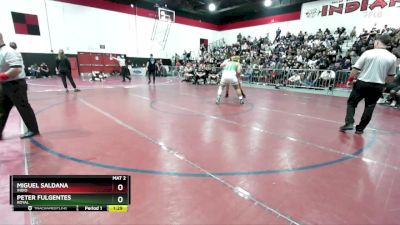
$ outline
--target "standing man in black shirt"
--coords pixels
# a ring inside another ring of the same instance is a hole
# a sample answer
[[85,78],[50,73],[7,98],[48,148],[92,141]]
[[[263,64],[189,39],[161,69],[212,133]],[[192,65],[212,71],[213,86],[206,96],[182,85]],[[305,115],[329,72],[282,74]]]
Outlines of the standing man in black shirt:
[[155,59],[153,58],[153,54],[151,54],[150,57],[149,61],[147,62],[147,66],[146,66],[147,68],[149,80],[148,79],[148,84],[152,83],[151,82],[151,74],[153,77],[153,84],[155,84],[155,78],[157,69],[158,71],[158,66]]
[[39,130],[36,118],[33,110],[28,100],[27,93],[27,84],[25,80],[25,74],[22,57],[19,53],[4,44],[2,35],[0,32],[0,141],[2,138],[2,133],[6,124],[9,114],[13,106],[17,106],[16,107],[28,129],[26,133],[21,136],[21,138],[28,138],[39,134]]
[[70,63],[68,59],[64,54],[64,52],[63,50],[59,50],[59,52],[58,56],[56,60],[56,69],[61,76],[64,87],[66,90],[66,92],[69,92],[67,85],[66,79],[67,77],[73,87],[75,92],[79,92],[81,90],[77,89],[77,88],[75,83],[72,77],[71,72],[71,67]]

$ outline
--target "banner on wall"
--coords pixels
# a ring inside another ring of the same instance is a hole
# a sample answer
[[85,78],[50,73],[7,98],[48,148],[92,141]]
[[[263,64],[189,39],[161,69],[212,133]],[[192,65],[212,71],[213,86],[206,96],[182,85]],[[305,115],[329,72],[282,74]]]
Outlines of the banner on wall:
[[36,35],[40,36],[40,30],[39,26],[38,17],[37,15],[27,14],[15,12],[11,12],[11,15],[13,20],[15,32],[17,34],[32,35]]
[[331,17],[345,15],[358,15],[361,13],[366,17],[382,17],[382,13],[387,9],[393,9],[400,10],[400,0],[324,0],[320,1],[316,1],[308,3],[304,3],[302,6],[301,15],[301,19],[319,19],[325,17]]

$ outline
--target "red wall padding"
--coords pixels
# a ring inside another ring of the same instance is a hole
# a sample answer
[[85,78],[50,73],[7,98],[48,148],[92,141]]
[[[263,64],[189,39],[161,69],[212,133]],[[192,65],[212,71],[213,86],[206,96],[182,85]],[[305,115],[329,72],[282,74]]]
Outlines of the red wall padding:
[[106,73],[110,73],[116,70],[119,71],[120,69],[118,62],[115,60],[110,60],[110,56],[115,57],[117,57],[117,54],[100,53],[90,52],[78,52],[78,60],[79,72],[82,73],[89,73],[93,71],[97,71]]

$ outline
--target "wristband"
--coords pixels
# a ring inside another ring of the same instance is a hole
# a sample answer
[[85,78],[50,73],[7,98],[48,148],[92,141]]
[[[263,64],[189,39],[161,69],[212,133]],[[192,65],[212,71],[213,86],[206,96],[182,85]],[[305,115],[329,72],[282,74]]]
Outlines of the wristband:
[[354,81],[354,77],[349,77],[348,82],[353,82]]
[[9,77],[6,73],[2,72],[0,74],[0,80],[2,81],[10,79],[9,78]]

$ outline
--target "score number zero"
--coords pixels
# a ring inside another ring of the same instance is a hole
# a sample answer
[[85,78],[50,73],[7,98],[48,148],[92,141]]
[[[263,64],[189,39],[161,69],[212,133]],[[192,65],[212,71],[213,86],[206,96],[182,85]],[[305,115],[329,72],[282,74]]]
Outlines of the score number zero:
[[[118,181],[122,180],[126,181],[127,180],[126,176],[114,176],[113,175],[112,180],[118,180]],[[118,184],[117,187],[117,191],[120,192],[124,192],[125,190],[124,184]],[[119,203],[123,203],[124,201],[124,200],[123,196],[118,196],[117,198],[117,202]]]

